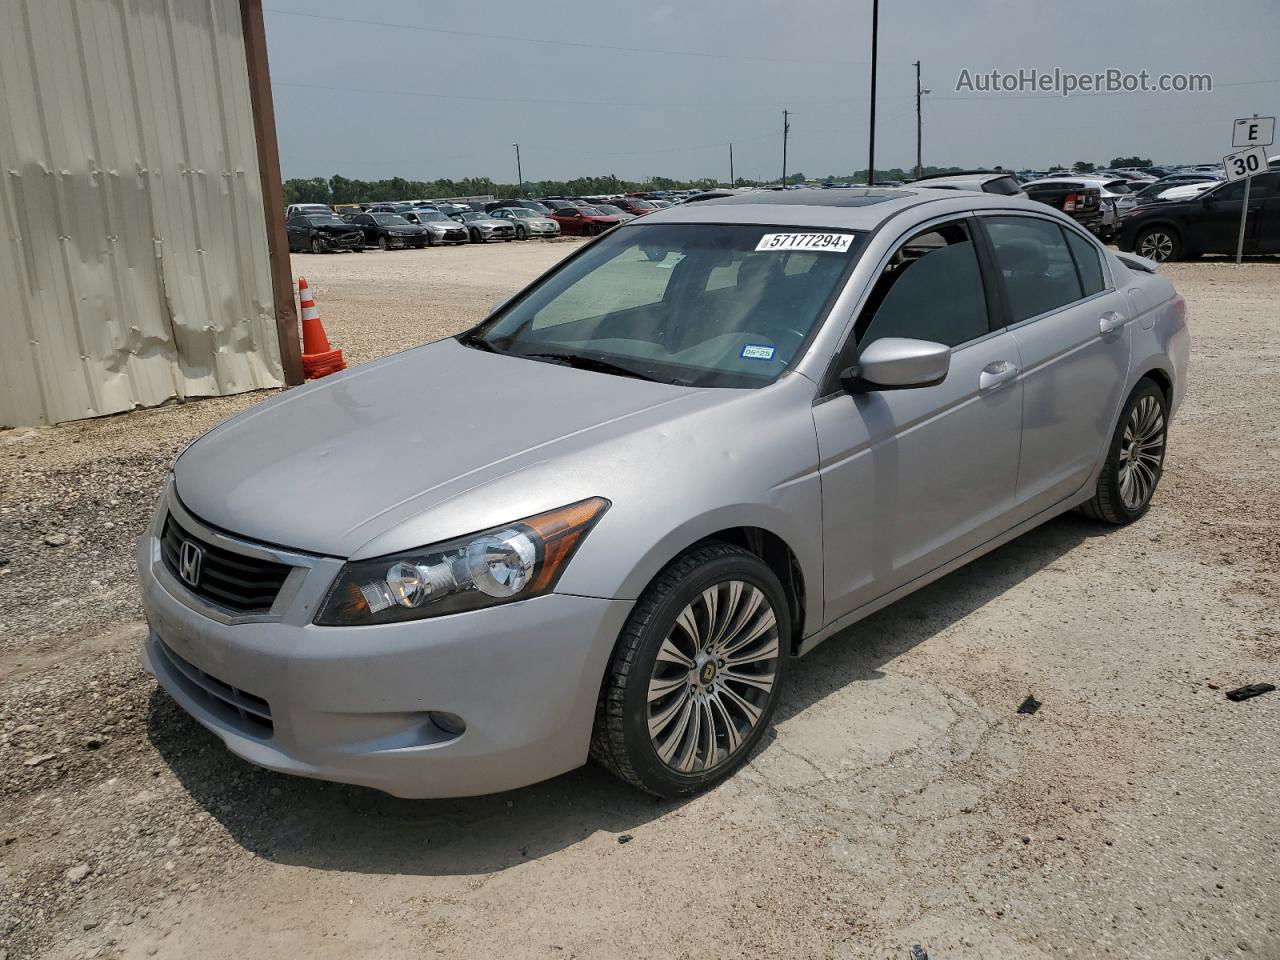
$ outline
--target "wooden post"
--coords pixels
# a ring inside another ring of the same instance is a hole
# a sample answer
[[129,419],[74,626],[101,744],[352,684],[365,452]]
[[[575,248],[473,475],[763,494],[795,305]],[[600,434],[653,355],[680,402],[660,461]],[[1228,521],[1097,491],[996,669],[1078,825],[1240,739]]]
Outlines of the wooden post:
[[261,0],[240,0],[251,103],[265,218],[275,317],[282,365],[286,386],[304,383],[298,322],[284,214],[283,192]]

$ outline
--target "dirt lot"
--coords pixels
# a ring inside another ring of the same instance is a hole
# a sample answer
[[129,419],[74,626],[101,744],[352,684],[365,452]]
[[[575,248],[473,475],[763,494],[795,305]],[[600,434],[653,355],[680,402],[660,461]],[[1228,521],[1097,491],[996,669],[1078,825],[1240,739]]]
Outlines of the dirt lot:
[[[935,959],[1280,957],[1280,692],[1235,705],[1222,692],[1247,681],[1280,681],[1280,320],[1280,263],[1202,262],[1167,268],[1189,301],[1195,348],[1189,398],[1174,426],[1168,468],[1149,517],[1122,531],[1063,517],[879,614],[796,664],[773,732],[746,770],[712,793],[684,803],[654,802],[590,768],[506,796],[424,803],[268,773],[243,764],[173,705],[136,664],[143,627],[129,557],[170,460],[186,441],[264,395],[204,401],[49,429],[0,431],[0,959],[96,957],[879,957],[904,959],[917,942]],[[295,258],[295,272],[307,275],[333,339],[355,363],[456,330],[573,247],[563,243]],[[1032,690],[1045,706],[1032,717],[1014,711]]]

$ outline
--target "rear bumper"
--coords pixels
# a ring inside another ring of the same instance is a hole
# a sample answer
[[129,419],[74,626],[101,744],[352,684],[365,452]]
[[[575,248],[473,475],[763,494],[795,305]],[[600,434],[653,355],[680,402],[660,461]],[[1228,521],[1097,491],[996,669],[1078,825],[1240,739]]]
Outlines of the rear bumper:
[[[601,677],[632,602],[552,594],[518,603],[415,622],[372,627],[315,627],[309,621],[336,568],[327,560],[308,570],[282,613],[250,622],[222,622],[205,615],[161,560],[155,525],[138,540],[137,564],[149,629],[141,661],[178,704],[248,762],[284,773],[362,785],[407,798],[476,795],[520,787],[573,769],[586,761]],[[460,736],[445,731],[428,717],[432,711],[453,713],[467,724]]]

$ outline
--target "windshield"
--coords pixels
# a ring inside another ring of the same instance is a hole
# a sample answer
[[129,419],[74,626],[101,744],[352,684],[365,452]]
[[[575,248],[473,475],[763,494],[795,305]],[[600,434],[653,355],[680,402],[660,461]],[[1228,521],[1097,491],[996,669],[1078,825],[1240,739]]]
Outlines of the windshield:
[[593,206],[580,205],[578,208],[584,216],[604,216],[606,215],[599,209]]
[[657,208],[651,203],[641,199],[633,199],[629,201],[630,205],[638,209],[647,210],[652,210]]
[[606,204],[601,204],[594,207],[604,215],[615,216],[622,216],[627,215],[619,207]]
[[444,221],[450,219],[437,210],[425,210],[419,209],[416,214],[422,222],[432,221]]
[[321,225],[347,225],[347,222],[333,214],[312,214],[308,216],[311,224],[316,226]]
[[504,216],[512,216],[527,219],[540,217],[535,211],[525,208],[502,208]]
[[489,219],[488,215],[475,212],[464,212],[457,215],[465,221],[472,221]]
[[461,339],[476,348],[582,366],[609,366],[618,372],[674,384],[698,386],[757,387],[773,382],[797,355],[826,312],[846,272],[862,249],[862,234],[746,225],[664,224],[623,228],[605,235]]
[[378,224],[385,225],[408,225],[408,221],[403,217],[393,214],[379,213],[372,216]]

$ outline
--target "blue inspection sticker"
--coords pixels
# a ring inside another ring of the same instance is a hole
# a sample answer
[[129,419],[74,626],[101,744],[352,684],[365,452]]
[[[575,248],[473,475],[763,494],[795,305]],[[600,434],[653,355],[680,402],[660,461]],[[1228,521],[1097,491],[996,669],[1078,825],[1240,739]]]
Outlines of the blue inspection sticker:
[[776,351],[775,347],[766,345],[748,344],[742,348],[740,356],[747,359],[772,360]]

